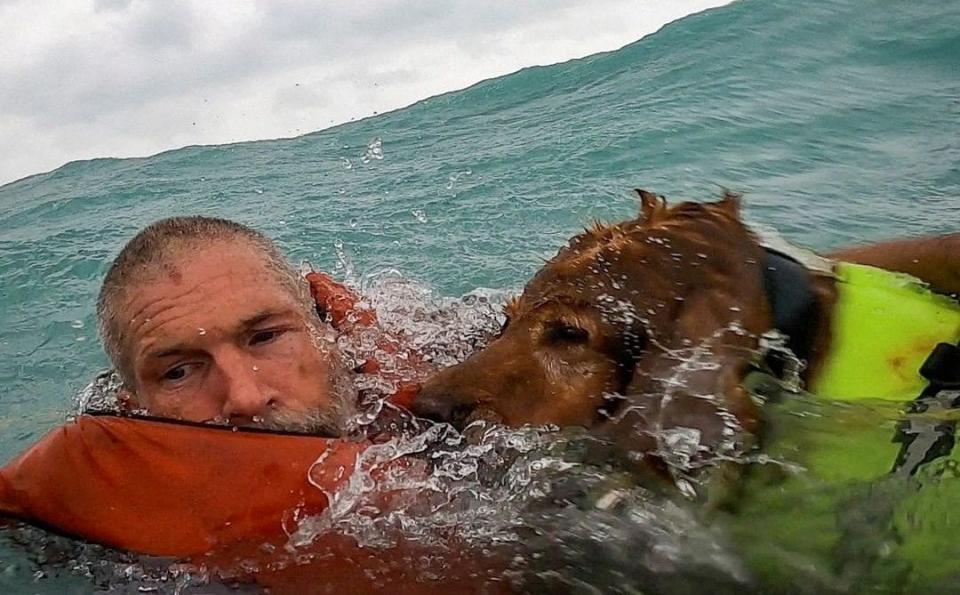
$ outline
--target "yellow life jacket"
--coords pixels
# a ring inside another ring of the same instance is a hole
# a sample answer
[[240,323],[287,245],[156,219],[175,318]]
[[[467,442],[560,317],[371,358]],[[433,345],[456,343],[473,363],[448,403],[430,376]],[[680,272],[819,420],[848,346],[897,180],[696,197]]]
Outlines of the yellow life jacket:
[[921,365],[939,342],[956,343],[960,338],[960,305],[949,297],[933,293],[921,282],[912,276],[863,265],[838,263],[836,267],[838,298],[832,317],[830,354],[819,374],[809,383],[808,390],[816,395],[833,400],[875,399],[905,401],[914,400],[923,390],[927,382],[919,373]]

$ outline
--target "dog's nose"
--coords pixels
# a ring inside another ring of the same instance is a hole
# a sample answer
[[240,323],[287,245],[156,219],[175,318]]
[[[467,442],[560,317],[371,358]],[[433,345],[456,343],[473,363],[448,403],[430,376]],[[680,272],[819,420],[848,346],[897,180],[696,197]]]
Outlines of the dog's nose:
[[459,429],[463,428],[466,421],[474,410],[476,403],[465,403],[454,395],[443,391],[432,391],[429,387],[425,387],[411,404],[410,409],[415,415],[435,422],[448,423]]
[[442,422],[450,421],[455,405],[454,399],[448,395],[431,391],[426,387],[424,387],[410,405],[410,410],[416,415],[433,421]]

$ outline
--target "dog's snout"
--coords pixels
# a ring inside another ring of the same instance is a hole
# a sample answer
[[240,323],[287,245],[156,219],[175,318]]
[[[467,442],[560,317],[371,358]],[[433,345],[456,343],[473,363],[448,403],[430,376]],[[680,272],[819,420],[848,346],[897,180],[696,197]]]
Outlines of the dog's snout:
[[447,421],[450,417],[454,408],[453,399],[446,395],[427,390],[421,390],[412,403],[410,409],[416,415],[434,421]]

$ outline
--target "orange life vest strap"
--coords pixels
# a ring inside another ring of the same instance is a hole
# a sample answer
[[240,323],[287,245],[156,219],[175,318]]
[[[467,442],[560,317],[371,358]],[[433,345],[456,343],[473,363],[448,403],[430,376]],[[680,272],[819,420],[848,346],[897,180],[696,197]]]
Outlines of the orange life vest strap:
[[[359,328],[375,327],[379,323],[375,310],[358,306],[360,297],[348,287],[319,272],[310,272],[306,276],[312,296],[322,317],[326,318],[339,333],[350,333]],[[388,375],[381,370],[381,363],[374,359],[368,359],[361,365],[360,372],[367,374],[378,374],[396,383],[396,390],[387,399],[398,407],[408,408],[420,390],[419,383],[404,379],[405,371],[407,376],[418,376],[418,370],[423,370],[425,366],[419,354],[404,348],[405,357],[399,359],[408,370],[394,370]],[[395,354],[405,347],[402,338],[383,332],[377,342],[377,347],[384,353]]]

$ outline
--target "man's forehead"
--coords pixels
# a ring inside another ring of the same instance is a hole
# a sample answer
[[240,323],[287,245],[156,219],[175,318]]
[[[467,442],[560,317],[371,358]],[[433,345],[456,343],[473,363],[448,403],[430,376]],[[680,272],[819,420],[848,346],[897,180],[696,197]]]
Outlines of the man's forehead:
[[[136,336],[165,323],[174,328],[181,322],[190,326],[209,319],[208,324],[230,325],[265,312],[298,309],[298,301],[291,290],[281,282],[279,272],[275,270],[263,255],[249,246],[221,243],[194,251],[184,250],[175,258],[168,260],[163,267],[139,278],[129,286],[121,303],[121,323]],[[153,324],[143,328],[144,319],[160,318]]]

